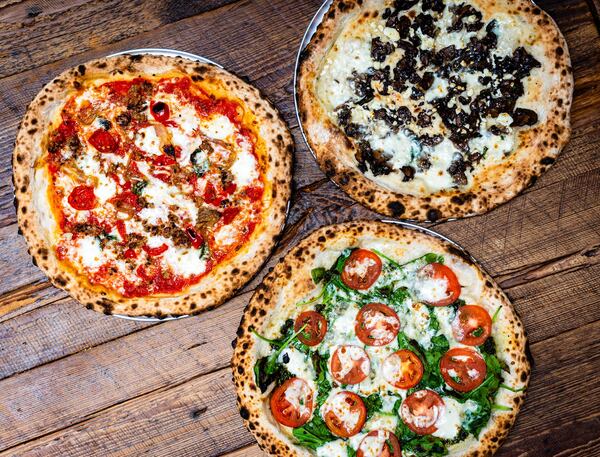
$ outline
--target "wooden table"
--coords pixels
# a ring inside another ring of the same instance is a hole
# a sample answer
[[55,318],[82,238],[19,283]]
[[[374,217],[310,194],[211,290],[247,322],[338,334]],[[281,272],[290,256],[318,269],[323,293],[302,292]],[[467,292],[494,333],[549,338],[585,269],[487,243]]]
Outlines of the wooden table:
[[[229,365],[233,338],[243,310],[263,272],[227,304],[202,316],[157,324],[135,322],[90,312],[49,284],[40,270],[32,265],[23,238],[18,235],[12,195],[10,160],[16,129],[29,101],[45,83],[65,68],[121,50],[144,47],[172,48],[205,55],[253,82],[278,106],[291,127],[297,143],[292,207],[283,238],[270,265],[300,239],[319,225],[364,217],[378,217],[346,197],[320,172],[300,135],[293,108],[292,77],[296,51],[307,24],[319,5],[319,0],[225,0],[183,1],[0,0],[0,10],[0,273],[0,456],[254,456],[263,455],[238,416]],[[498,456],[600,456],[600,141],[600,25],[598,0],[546,0],[538,2],[557,20],[569,43],[576,81],[572,140],[553,168],[521,196],[486,215],[453,222],[429,225],[462,245],[484,264],[512,299],[528,330],[534,364],[529,396],[516,425]]]

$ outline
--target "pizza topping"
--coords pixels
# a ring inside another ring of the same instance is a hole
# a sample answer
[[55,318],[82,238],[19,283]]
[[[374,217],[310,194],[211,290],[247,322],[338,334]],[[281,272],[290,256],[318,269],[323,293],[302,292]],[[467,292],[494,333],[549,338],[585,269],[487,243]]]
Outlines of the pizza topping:
[[436,423],[442,415],[444,411],[444,403],[441,397],[436,393],[430,390],[419,390],[406,397],[401,406],[400,411],[403,422],[409,427],[411,431],[420,435],[428,435],[433,433],[437,430]]
[[381,273],[382,267],[381,259],[373,252],[365,249],[355,249],[350,255],[346,261],[341,276],[342,281],[349,287],[359,290],[363,290],[367,289],[373,285]]
[[395,2],[374,18],[349,23],[339,36],[327,56],[318,79],[317,94],[334,122],[355,142],[357,168],[368,175],[380,176],[383,183],[391,185],[398,182],[392,177],[400,178],[405,183],[416,180],[430,193],[447,188],[468,186],[477,168],[501,161],[512,152],[518,139],[516,128],[534,126],[540,119],[534,108],[519,105],[528,88],[528,78],[541,64],[530,52],[538,53],[536,49],[527,50],[531,39],[512,30],[523,26],[507,14],[487,19],[478,8],[467,3],[455,4],[438,1]]
[[487,373],[487,368],[484,360],[474,349],[457,347],[450,350],[440,359],[440,371],[446,383],[455,390],[461,392],[469,392],[481,385],[485,378]]
[[290,378],[272,392],[270,402],[271,412],[277,421],[283,425],[290,427],[299,427],[308,421],[312,413],[313,405],[313,393],[306,381],[299,378]]
[[[441,453],[447,451],[451,442],[461,443],[468,436],[477,437],[489,423],[496,394],[503,381],[503,363],[497,356],[492,334],[477,350],[463,347],[456,337],[454,327],[461,309],[470,307],[456,300],[461,293],[448,285],[459,281],[452,269],[444,266],[449,259],[444,255],[429,253],[410,259],[403,256],[398,260],[389,257],[379,244],[372,243],[377,250],[370,251],[383,263],[376,283],[369,289],[351,289],[340,279],[354,250],[345,248],[330,265],[319,266],[310,272],[316,289],[294,306],[279,328],[280,336],[274,340],[258,335],[265,341],[255,367],[256,382],[262,392],[267,392],[270,384],[279,385],[293,375],[314,383],[314,411],[311,421],[291,431],[295,443],[316,450],[316,455],[337,455],[351,449],[362,455],[396,455],[396,447],[391,439],[383,448],[377,431],[396,430],[399,444],[406,456],[416,452],[425,439]],[[426,293],[421,291],[432,278],[443,283],[429,303],[452,299],[453,306],[432,306],[421,301]],[[465,298],[472,297],[471,281],[465,281]],[[454,262],[453,270],[462,277],[464,269]],[[445,267],[452,273],[435,278],[435,272],[446,272]],[[355,440],[338,439],[359,434]],[[276,322],[265,330],[277,328]],[[429,436],[420,439],[413,434]],[[470,394],[476,388],[477,395]]]
[[380,429],[369,432],[361,441],[357,450],[356,457],[401,457],[402,454],[400,444],[396,436],[390,431]]
[[327,331],[327,321],[323,315],[315,311],[306,311],[298,315],[294,325],[294,329],[296,332],[300,331],[298,338],[301,342],[309,346],[317,346],[323,339]]
[[422,379],[424,369],[421,361],[415,353],[409,350],[404,349],[395,352],[388,356],[385,360],[382,368],[384,377],[388,383],[400,389],[409,389],[417,385]]
[[389,307],[380,303],[370,303],[362,308],[358,314],[356,320],[355,329],[357,337],[365,344],[371,346],[383,346],[389,344],[396,336],[400,328],[400,322],[396,313]]
[[[105,287],[127,297],[179,292],[196,283],[215,266],[233,255],[246,244],[260,220],[265,188],[257,149],[263,145],[240,115],[245,109],[237,101],[210,96],[187,77],[149,79],[139,78],[83,87],[65,103],[61,113],[62,121],[48,136],[45,163],[51,175],[50,189],[52,209],[60,228],[56,250],[61,252],[61,260],[70,263],[88,277],[91,283]],[[100,252],[92,263],[84,262],[78,238],[87,234],[99,237]]]
[[69,204],[76,210],[90,210],[94,208],[96,203],[96,199],[94,193],[94,188],[91,186],[81,185],[74,188],[69,195],[68,200]]
[[327,426],[332,433],[337,436],[347,438],[357,434],[362,428],[366,419],[366,408],[363,401],[357,394],[347,391],[342,391],[335,394],[327,400],[322,409],[323,417]]
[[336,349],[331,359],[331,374],[335,380],[342,384],[357,384],[366,379],[370,371],[370,359],[366,352],[361,347],[350,345],[343,345]]
[[484,343],[491,334],[492,328],[492,320],[488,312],[482,307],[475,305],[466,305],[459,308],[457,315],[452,324],[452,328],[454,336],[457,340],[463,344],[471,346],[478,346]]
[[445,265],[438,263],[432,263],[422,267],[418,273],[419,280],[417,284],[418,297],[432,306],[445,306],[451,304],[457,300],[460,295],[461,287],[455,274],[450,268]]

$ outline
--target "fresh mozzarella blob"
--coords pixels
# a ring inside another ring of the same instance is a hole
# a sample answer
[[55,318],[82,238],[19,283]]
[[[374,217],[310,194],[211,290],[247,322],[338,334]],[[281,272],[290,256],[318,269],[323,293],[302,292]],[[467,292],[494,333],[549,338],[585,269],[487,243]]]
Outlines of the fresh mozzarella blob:
[[[315,372],[311,365],[308,361],[307,356],[295,348],[291,347],[287,347],[278,357],[278,362],[284,364],[288,371],[294,375],[303,379],[308,380],[314,378]],[[286,363],[285,360],[289,360]]]
[[311,413],[305,400],[311,393],[310,389],[306,383],[298,379],[296,379],[288,386],[285,392],[285,399],[298,410],[301,416],[307,414]]
[[209,137],[213,139],[220,140],[224,140],[235,133],[235,127],[227,117],[223,115],[216,115],[209,120],[202,123],[201,128],[202,132]]
[[248,148],[242,148],[238,153],[237,157],[230,170],[234,177],[236,185],[240,188],[247,186],[260,177],[257,168],[257,160]]
[[345,349],[338,350],[337,353],[341,368],[337,373],[338,377],[342,378],[348,374],[353,368],[356,362],[361,361],[360,369],[363,373],[368,374],[370,370],[370,362],[367,356],[365,358],[365,352],[360,347],[354,346],[345,346]]
[[105,261],[102,248],[101,248],[99,240],[95,237],[90,236],[86,236],[77,239],[76,246],[76,254],[84,266],[88,268],[93,269],[100,267]]
[[454,439],[460,430],[462,421],[463,421],[467,412],[477,408],[477,404],[471,400],[467,400],[464,404],[462,404],[450,397],[444,397],[445,406],[443,412],[438,418],[436,422],[437,431],[432,434],[434,436],[445,439]]
[[185,278],[195,275],[200,275],[206,271],[206,261],[201,258],[201,251],[193,248],[182,248],[170,246],[162,255],[166,263],[172,270],[176,274],[184,277]]
[[369,269],[378,264],[375,260],[369,257],[365,257],[360,261],[349,263],[344,267],[346,274],[353,276],[364,277]]
[[151,155],[161,155],[162,153],[160,149],[160,141],[153,126],[150,126],[139,129],[135,138],[134,144],[143,151]]
[[359,422],[361,414],[360,415],[360,410],[352,410],[346,400],[346,395],[339,391],[328,398],[321,409],[324,418],[329,413],[333,413],[342,422],[346,425],[346,428],[350,430],[357,426]]

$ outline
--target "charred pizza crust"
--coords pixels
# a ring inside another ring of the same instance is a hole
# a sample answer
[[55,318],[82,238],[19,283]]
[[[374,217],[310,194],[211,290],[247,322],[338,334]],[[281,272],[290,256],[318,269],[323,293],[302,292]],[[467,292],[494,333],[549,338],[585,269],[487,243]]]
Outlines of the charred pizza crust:
[[[313,456],[310,451],[293,443],[281,430],[272,416],[264,396],[256,385],[253,370],[258,357],[256,339],[250,330],[255,329],[261,334],[279,312],[283,314],[316,287],[311,278],[311,270],[320,263],[324,256],[331,261],[332,256],[327,254],[328,248],[338,252],[348,247],[354,247],[377,240],[387,242],[395,248],[410,250],[410,244],[416,242],[425,244],[434,252],[442,252],[456,262],[474,270],[483,288],[482,295],[495,306],[502,306],[503,311],[494,325],[496,329],[494,335],[498,351],[496,355],[510,367],[510,374],[505,373],[507,382],[525,387],[529,382],[530,364],[526,353],[527,342],[524,328],[509,299],[486,272],[476,265],[469,255],[452,244],[417,230],[412,230],[393,224],[375,221],[358,221],[323,227],[312,233],[289,252],[264,279],[256,290],[244,312],[237,334],[232,362],[233,378],[236,386],[238,407],[246,426],[253,434],[264,451],[273,456]],[[462,448],[453,448],[449,455],[453,457],[471,457],[493,454],[506,438],[524,400],[525,392],[498,391],[496,399],[499,403],[512,406],[512,411],[495,411],[488,424],[482,431],[478,440],[470,436]]]
[[[399,218],[423,221],[436,221],[484,213],[514,197],[533,184],[539,176],[553,164],[570,137],[569,115],[574,84],[567,43],[552,18],[528,0],[472,0],[467,2],[476,6],[484,14],[484,21],[493,19],[496,12],[507,12],[511,15],[518,15],[538,32],[537,42],[543,49],[543,67],[548,77],[556,81],[550,93],[536,101],[548,113],[545,122],[537,123],[533,128],[521,129],[518,133],[519,144],[506,161],[485,169],[479,175],[475,175],[471,187],[458,186],[429,193],[406,193],[382,184],[376,177],[368,177],[359,170],[355,156],[359,149],[357,143],[349,138],[330,118],[316,94],[316,81],[329,51],[346,24],[359,16],[366,21],[381,14],[384,9],[384,0],[334,0],[305,50],[301,52],[297,83],[297,94],[300,119],[309,144],[324,173],[356,201],[379,213]],[[417,2],[408,1],[403,3],[411,5]]]
[[[13,157],[13,179],[19,227],[27,241],[33,261],[48,277],[52,284],[64,290],[87,307],[108,314],[163,317],[198,313],[220,305],[253,276],[269,255],[284,224],[290,192],[293,141],[285,123],[276,109],[257,89],[230,73],[212,65],[174,57],[146,55],[124,55],[94,60],[65,71],[45,86],[30,104],[18,131]],[[253,112],[266,148],[266,156],[263,165],[265,172],[265,192],[269,193],[269,203],[265,205],[262,221],[247,244],[228,261],[221,263],[188,290],[178,294],[135,298],[125,298],[107,290],[91,286],[84,278],[62,268],[50,241],[48,219],[52,218],[46,195],[47,182],[42,182],[34,176],[33,167],[36,160],[43,152],[42,143],[55,117],[71,94],[87,81],[98,79],[123,79],[147,75],[170,74],[187,75],[194,81],[207,82],[219,92],[237,97]]]

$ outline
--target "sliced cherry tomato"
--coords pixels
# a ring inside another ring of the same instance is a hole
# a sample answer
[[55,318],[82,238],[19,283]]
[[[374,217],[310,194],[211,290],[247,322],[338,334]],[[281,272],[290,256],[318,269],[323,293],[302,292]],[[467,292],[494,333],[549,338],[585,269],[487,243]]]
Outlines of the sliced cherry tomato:
[[127,241],[127,233],[125,224],[123,220],[117,220],[116,225],[117,230],[123,241]]
[[222,214],[222,220],[224,225],[226,225],[230,224],[241,211],[241,208],[237,207],[227,207]]
[[367,289],[373,285],[381,273],[382,269],[382,263],[380,258],[372,251],[364,249],[357,249],[353,251],[345,262],[341,275],[341,279],[348,287],[359,290],[363,290]]
[[484,360],[474,349],[461,347],[457,347],[447,351],[440,361],[440,370],[443,377],[447,384],[455,390],[461,392],[468,392],[478,387],[485,379],[487,372],[487,367]]
[[128,259],[132,259],[137,258],[137,254],[135,250],[131,248],[127,248],[123,253],[124,257]]
[[435,300],[423,300],[432,306],[446,306],[451,304],[459,298],[461,291],[461,287],[455,274],[448,266],[438,263],[431,263],[421,268],[418,273],[418,276],[438,280],[442,280],[446,282],[445,297]]
[[306,423],[310,418],[312,414],[313,404],[313,393],[307,382],[299,378],[295,377],[287,380],[273,391],[270,400],[270,405],[271,411],[275,419],[283,425],[290,427],[299,427]]
[[305,325],[304,329],[298,334],[298,339],[303,343],[309,346],[316,346],[322,341],[326,334],[327,330],[327,321],[323,315],[315,311],[306,311],[301,313],[300,313],[296,319],[294,327],[295,332],[297,332]]
[[68,198],[68,202],[74,209],[79,210],[90,210],[94,208],[96,204],[96,198],[94,194],[94,187],[85,185],[81,185],[74,188],[71,192]]
[[324,405],[323,415],[326,425],[333,434],[339,437],[348,438],[360,432],[365,422],[367,413],[365,405],[362,399],[355,393],[347,391],[341,391],[330,397]]
[[476,346],[483,344],[487,338],[491,335],[492,325],[492,320],[488,312],[482,307],[475,305],[464,305],[458,309],[457,315],[452,324],[453,335],[458,341],[465,345]]
[[400,411],[403,422],[415,433],[421,435],[426,435],[434,433],[437,429],[436,423],[443,412],[445,405],[441,397],[436,393],[430,390],[426,389],[417,391],[406,397],[401,406]]
[[186,232],[190,239],[193,247],[198,250],[204,243],[204,239],[202,235],[192,228],[191,227],[186,230]]
[[358,338],[365,344],[371,346],[383,346],[388,344],[394,340],[400,329],[400,322],[396,313],[392,308],[380,303],[370,303],[361,308],[356,318],[355,331]]
[[357,384],[366,379],[370,371],[370,359],[366,352],[361,347],[352,345],[343,345],[338,347],[332,355],[331,364],[331,373],[333,378],[341,384]]
[[164,252],[168,250],[168,246],[167,244],[163,244],[157,247],[150,247],[146,245],[143,246],[144,251],[151,257],[155,257],[160,255],[164,253]]
[[162,123],[166,121],[170,118],[170,111],[169,106],[165,103],[161,101],[151,101],[150,106],[150,110],[153,116],[157,121]]
[[357,450],[356,457],[401,457],[401,446],[395,434],[386,430],[378,429],[380,430],[373,430],[366,435],[362,440]]
[[402,349],[391,354],[383,361],[383,371],[384,377],[389,384],[401,389],[409,389],[415,386],[421,381],[423,374],[423,364],[417,355],[410,350]]
[[107,131],[103,129],[98,129],[93,132],[89,139],[90,144],[96,149],[100,152],[105,153],[114,152],[117,148],[119,143],[117,139]]

